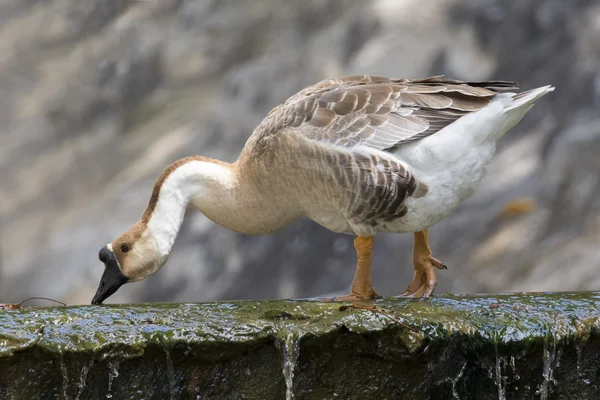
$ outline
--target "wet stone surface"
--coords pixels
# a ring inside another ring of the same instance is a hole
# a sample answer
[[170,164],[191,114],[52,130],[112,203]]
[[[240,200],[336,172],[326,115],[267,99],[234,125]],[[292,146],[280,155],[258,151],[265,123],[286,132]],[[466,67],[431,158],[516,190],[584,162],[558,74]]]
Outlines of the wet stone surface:
[[600,292],[581,293],[538,293],[485,296],[446,295],[424,300],[389,298],[361,304],[367,308],[341,307],[342,303],[324,303],[307,300],[283,301],[248,301],[190,304],[155,304],[29,308],[0,311],[0,399],[310,399],[528,399],[593,398],[600,389]]

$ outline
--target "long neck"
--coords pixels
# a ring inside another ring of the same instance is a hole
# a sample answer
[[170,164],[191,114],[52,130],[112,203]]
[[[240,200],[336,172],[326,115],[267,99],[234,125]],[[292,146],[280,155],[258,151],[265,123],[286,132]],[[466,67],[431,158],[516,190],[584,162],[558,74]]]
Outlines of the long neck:
[[235,172],[231,165],[199,157],[189,157],[177,161],[168,167],[159,178],[156,183],[148,206],[142,218],[146,225],[146,231],[153,241],[156,249],[163,257],[168,255],[179,233],[187,207],[193,201],[201,200],[204,206],[210,210],[212,204],[228,199],[237,182]]
[[217,224],[234,231],[250,234],[264,234],[269,233],[287,224],[297,217],[285,204],[273,198],[264,190],[258,189],[246,179],[245,174],[237,171],[235,165],[199,157],[193,157],[180,160],[168,167],[156,183],[152,198],[143,218],[147,220],[147,231],[153,238],[156,247],[161,255],[168,256],[177,237],[188,205],[192,205]]

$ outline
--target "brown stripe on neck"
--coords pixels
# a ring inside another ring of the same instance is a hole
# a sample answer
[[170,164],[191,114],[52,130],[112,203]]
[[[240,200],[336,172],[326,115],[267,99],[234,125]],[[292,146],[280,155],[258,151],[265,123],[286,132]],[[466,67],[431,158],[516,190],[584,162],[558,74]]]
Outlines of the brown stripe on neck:
[[155,183],[153,189],[148,205],[141,218],[141,222],[145,227],[148,223],[159,199],[160,191],[164,182],[175,170],[183,165],[193,161],[209,161],[209,159],[205,157],[201,156],[188,156],[180,159],[174,162],[167,167],[159,177]]
[[222,162],[201,156],[189,156],[175,161],[164,170],[155,183],[153,189],[148,205],[141,218],[136,224],[114,241],[112,243],[114,253],[121,266],[126,266],[125,259],[129,253],[123,253],[120,249],[121,244],[126,244],[131,247],[139,240],[145,231],[158,202],[162,186],[168,176],[180,167],[187,163],[194,161],[203,161],[217,163],[221,164]]
[[180,159],[174,162],[167,167],[159,177],[155,183],[153,189],[148,205],[141,218],[140,222],[145,227],[148,223],[154,211],[160,195],[160,191],[165,180],[177,169],[185,164],[195,161],[201,161],[215,163],[215,164],[230,165],[230,164],[217,160],[212,159],[202,156],[189,156]]
[[150,199],[148,205],[141,218],[141,223],[145,226],[147,225],[155,208],[159,198],[161,188],[163,184],[167,177],[171,175],[176,169],[187,163],[194,161],[210,161],[206,157],[200,156],[188,156],[190,157],[185,157],[178,160],[169,165],[158,178],[154,185]]

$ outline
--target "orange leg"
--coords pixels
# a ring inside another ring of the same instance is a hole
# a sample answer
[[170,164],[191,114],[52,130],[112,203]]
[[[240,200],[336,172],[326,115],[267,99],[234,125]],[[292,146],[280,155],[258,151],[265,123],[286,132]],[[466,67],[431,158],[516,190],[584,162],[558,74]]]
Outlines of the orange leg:
[[374,236],[366,237],[359,236],[355,238],[354,243],[357,255],[357,266],[354,278],[352,284],[352,290],[350,295],[333,298],[333,301],[352,301],[376,298],[381,296],[373,289],[372,282],[372,256],[374,240]]
[[428,237],[428,232],[426,228],[425,230],[414,233],[413,265],[415,272],[413,280],[406,290],[400,295],[410,297],[429,297],[434,291],[436,286],[437,280],[433,267],[435,267],[441,270],[448,268],[438,260],[433,257],[430,247]]

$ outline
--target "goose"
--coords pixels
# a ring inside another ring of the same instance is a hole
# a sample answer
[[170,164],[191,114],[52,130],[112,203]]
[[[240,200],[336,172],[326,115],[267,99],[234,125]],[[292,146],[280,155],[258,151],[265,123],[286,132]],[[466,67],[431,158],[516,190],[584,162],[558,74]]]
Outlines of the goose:
[[301,218],[307,218],[336,233],[353,235],[357,262],[350,295],[328,299],[335,301],[355,301],[381,297],[373,287],[371,270],[374,238],[378,232],[414,233],[413,279],[401,296],[430,297],[437,283],[435,269],[446,269],[445,265],[432,255],[427,230],[446,217],[474,193],[494,155],[497,141],[520,121],[539,98],[555,89],[549,85],[517,93],[518,84],[508,81],[485,81],[469,82],[447,79],[443,75],[413,80],[364,75],[328,79],[305,88],[271,110],[248,138],[236,161],[229,163],[201,156],[190,156],[175,161],[158,177],[146,208],[139,221],[115,240],[102,247],[98,255],[105,268],[92,304],[100,304],[126,283],[140,281],[159,270],[168,259],[188,207],[194,207],[215,223],[236,232],[249,235],[270,235]]

